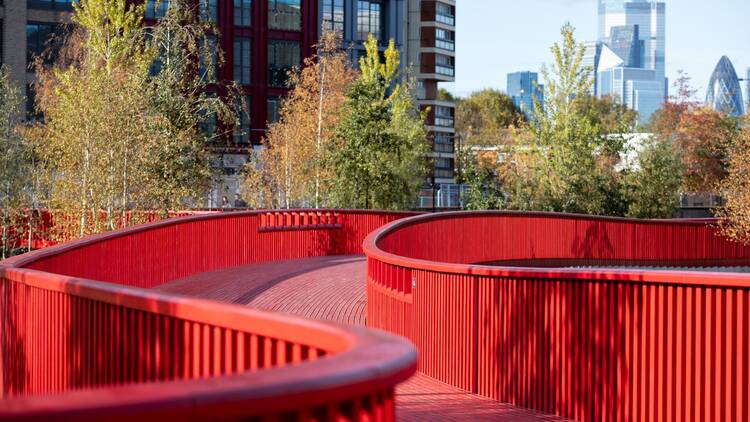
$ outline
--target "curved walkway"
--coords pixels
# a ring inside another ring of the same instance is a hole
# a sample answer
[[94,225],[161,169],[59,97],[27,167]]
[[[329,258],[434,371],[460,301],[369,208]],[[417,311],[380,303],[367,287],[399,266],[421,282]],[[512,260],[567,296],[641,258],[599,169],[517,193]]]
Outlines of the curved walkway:
[[[176,280],[156,288],[161,291],[244,305],[263,310],[286,313],[310,318],[362,325],[366,322],[365,258],[359,255],[309,258],[233,267],[194,275]],[[537,413],[471,394],[419,373],[397,388],[397,410],[399,419],[409,421],[458,421],[498,420],[507,421],[541,421],[562,420],[556,417]]]

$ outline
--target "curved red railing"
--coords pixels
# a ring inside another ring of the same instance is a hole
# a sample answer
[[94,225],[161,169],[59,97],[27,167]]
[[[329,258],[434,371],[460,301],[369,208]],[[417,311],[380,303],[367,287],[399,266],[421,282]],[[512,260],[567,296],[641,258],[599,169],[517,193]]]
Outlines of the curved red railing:
[[733,420],[750,421],[750,274],[677,271],[544,268],[553,265],[695,265],[699,266],[749,265],[750,247],[732,243],[717,235],[707,221],[637,220],[540,213],[489,212],[422,215],[391,223],[367,237],[364,247],[367,256],[368,324],[411,338],[419,351],[419,371],[463,389],[512,404],[583,421],[616,420]]
[[409,214],[379,212],[294,210],[282,212],[245,212],[204,215],[174,219],[103,234],[15,257],[0,264],[1,363],[0,368],[4,399],[0,401],[0,418],[13,420],[90,419],[189,420],[291,419],[296,420],[394,420],[393,387],[415,371],[416,352],[408,342],[385,333],[273,315],[237,306],[197,300],[143,290],[186,275],[234,265],[311,256],[360,253],[362,239],[375,228]]

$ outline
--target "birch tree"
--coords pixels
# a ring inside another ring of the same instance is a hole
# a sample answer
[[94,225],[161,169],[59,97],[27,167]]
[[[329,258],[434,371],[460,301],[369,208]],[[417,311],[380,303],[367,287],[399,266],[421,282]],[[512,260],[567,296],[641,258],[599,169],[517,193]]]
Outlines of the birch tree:
[[207,92],[209,88],[230,92],[215,81],[215,73],[206,61],[220,58],[220,54],[213,55],[205,41],[209,28],[198,20],[193,9],[183,0],[173,0],[165,18],[152,28],[144,28],[142,20],[145,6],[122,0],[84,0],[76,4],[73,20],[76,27],[55,63],[51,67],[38,60],[37,106],[45,118],[32,132],[48,181],[50,207],[61,211],[62,215],[76,218],[56,225],[63,229],[62,238],[68,238],[137,223],[135,210],[167,210],[196,204],[208,189],[212,175],[206,146],[211,139],[202,132],[201,125],[207,113],[216,113],[226,131],[231,131],[236,117],[227,102]]
[[340,121],[345,99],[344,94],[355,78],[355,73],[348,58],[347,52],[340,48],[341,38],[336,32],[324,31],[315,56],[305,59],[303,68],[289,75],[292,90],[282,103],[279,121],[270,127],[261,150],[253,154],[244,170],[246,175],[243,185],[243,195],[250,206],[287,208],[305,206],[318,207],[328,205],[333,175],[325,159],[331,152],[336,129]]
[[0,152],[0,208],[0,260],[11,254],[24,232],[30,216],[25,209],[31,204],[32,164],[32,156],[26,140],[17,130],[16,123],[20,118],[22,99],[20,90],[11,80],[7,66],[3,65],[0,69]]

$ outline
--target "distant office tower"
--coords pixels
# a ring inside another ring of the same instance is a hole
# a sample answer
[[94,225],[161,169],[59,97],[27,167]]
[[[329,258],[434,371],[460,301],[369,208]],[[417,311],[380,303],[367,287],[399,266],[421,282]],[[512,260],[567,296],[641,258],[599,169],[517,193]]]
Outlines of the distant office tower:
[[750,68],[747,69],[746,84],[746,98],[745,98],[747,102],[746,110],[749,114],[750,112]]
[[646,0],[599,0],[599,32],[597,45],[588,42],[585,63],[590,63],[593,55],[596,59],[595,85],[594,94],[600,97],[612,96],[639,113],[640,124],[648,123],[653,112],[659,109],[667,96],[667,84],[665,76],[665,2]]
[[624,26],[633,27],[637,26],[637,32],[639,47],[640,62],[638,66],[629,66],[656,70],[656,78],[662,80],[665,76],[665,2],[646,0],[599,0],[599,13],[598,37],[600,41],[609,43],[613,29]]
[[[585,42],[585,51],[584,56],[582,60],[582,65],[589,68],[594,78],[596,77],[596,72],[598,68],[603,43],[597,41],[593,42]],[[590,95],[597,96],[596,79],[595,79],[590,91]]]
[[514,103],[528,118],[533,114],[534,106],[534,98],[536,98],[540,105],[544,102],[543,85],[538,84],[538,74],[534,72],[526,71],[511,73],[507,75],[507,93],[512,99]]
[[744,114],[744,106],[742,98],[741,86],[734,68],[731,62],[727,56],[722,56],[712,74],[709,83],[706,96],[706,104],[715,110],[726,113],[733,116],[740,116]]
[[616,54],[623,59],[625,67],[641,68],[641,42],[639,39],[639,25],[625,25],[623,26],[615,26],[611,28],[610,36],[607,43],[610,49]]

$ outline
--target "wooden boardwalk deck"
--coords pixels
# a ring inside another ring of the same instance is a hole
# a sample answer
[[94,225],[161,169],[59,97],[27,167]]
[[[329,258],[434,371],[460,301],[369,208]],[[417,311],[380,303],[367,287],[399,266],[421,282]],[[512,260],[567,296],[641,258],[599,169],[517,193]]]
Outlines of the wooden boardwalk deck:
[[[162,285],[157,290],[213,300],[245,305],[258,309],[344,323],[364,325],[366,316],[365,261],[364,256],[332,256],[275,262],[242,266],[197,274]],[[418,373],[397,388],[397,413],[400,421],[558,421],[563,419],[519,408],[472,394]]]

